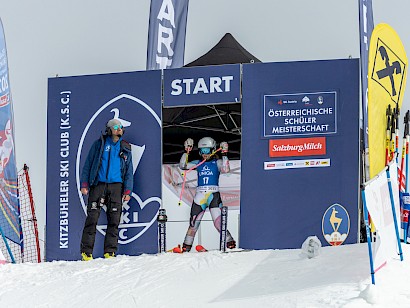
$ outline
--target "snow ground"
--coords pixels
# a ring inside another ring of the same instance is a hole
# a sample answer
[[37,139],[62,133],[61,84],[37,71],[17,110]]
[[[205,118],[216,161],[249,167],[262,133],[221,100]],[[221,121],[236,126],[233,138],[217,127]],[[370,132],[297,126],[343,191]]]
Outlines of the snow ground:
[[121,256],[111,259],[96,259],[90,262],[74,261],[57,261],[39,264],[8,264],[0,266],[0,307],[176,307],[180,308],[194,307],[299,307],[410,307],[410,295],[408,284],[410,273],[410,245],[402,245],[404,258],[402,263],[399,258],[392,260],[376,274],[376,285],[372,285],[369,266],[367,244],[356,244],[336,247],[323,247],[317,257],[309,259],[299,249],[285,250],[266,250],[225,253],[214,251],[203,253],[192,252],[181,254],[168,253],[159,255]]

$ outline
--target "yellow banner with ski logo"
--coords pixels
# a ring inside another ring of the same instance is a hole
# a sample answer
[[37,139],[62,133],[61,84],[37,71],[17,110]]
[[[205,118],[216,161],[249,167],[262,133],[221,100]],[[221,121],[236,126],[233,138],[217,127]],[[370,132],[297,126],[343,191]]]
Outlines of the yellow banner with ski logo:
[[387,123],[386,110],[390,104],[392,110],[397,107],[401,108],[406,82],[408,61],[404,47],[398,35],[392,27],[387,24],[379,24],[374,29],[371,37],[369,49],[368,82],[368,116],[369,166],[370,178],[374,177],[385,167],[386,161],[386,139]]

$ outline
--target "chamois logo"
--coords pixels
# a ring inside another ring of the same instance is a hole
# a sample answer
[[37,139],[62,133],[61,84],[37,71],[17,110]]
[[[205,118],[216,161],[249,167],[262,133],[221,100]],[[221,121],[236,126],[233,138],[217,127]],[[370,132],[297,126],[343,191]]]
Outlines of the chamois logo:
[[332,205],[328,208],[323,216],[322,221],[322,232],[324,237],[329,244],[333,246],[338,246],[342,244],[346,240],[349,233],[350,227],[350,219],[347,210],[341,205],[336,203]]

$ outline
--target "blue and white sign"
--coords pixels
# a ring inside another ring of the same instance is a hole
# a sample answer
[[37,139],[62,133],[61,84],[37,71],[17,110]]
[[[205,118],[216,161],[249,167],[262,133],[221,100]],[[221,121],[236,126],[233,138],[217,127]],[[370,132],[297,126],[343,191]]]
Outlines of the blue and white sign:
[[359,0],[359,18],[360,40],[361,75],[361,82],[362,88],[361,92],[362,100],[362,117],[363,121],[362,125],[364,129],[364,144],[365,148],[368,148],[368,121],[367,117],[368,99],[368,61],[369,47],[371,35],[374,27],[373,14],[372,4],[372,0]]
[[[80,241],[86,215],[87,198],[80,193],[80,175],[88,152],[93,142],[104,132],[107,121],[113,118],[120,120],[124,128],[124,139],[130,143],[132,152],[134,181],[131,201],[123,205],[123,210],[119,228],[119,241],[118,254],[137,255],[143,253],[154,253],[158,252],[157,241],[157,226],[156,219],[161,200],[161,71],[156,71],[55,78],[49,79],[48,95],[47,196],[47,255],[47,260],[78,260],[80,256]],[[97,233],[93,256],[98,257],[102,256],[104,238],[107,225],[105,210],[102,210],[97,227]]]
[[240,102],[240,64],[234,64],[232,65],[194,67],[164,70],[164,107],[171,107],[193,105],[202,105],[238,102]]
[[188,9],[189,0],[151,0],[149,27],[148,33],[147,62],[146,69],[151,70],[183,67],[184,62],[185,40]]
[[[359,170],[359,59],[334,60],[276,63],[243,64],[243,73],[241,172],[240,242],[241,248],[258,249],[280,249],[299,248],[309,235],[317,235],[323,244],[328,244],[326,236],[339,231],[342,236],[334,241],[339,243],[341,237],[344,244],[357,243],[358,224],[353,222],[347,230],[347,221],[358,222]],[[273,127],[304,127],[316,125],[329,125],[320,134],[328,133],[318,138],[326,138],[326,152],[315,157],[301,155],[296,158],[270,157],[269,145],[271,140],[294,139],[300,138],[287,138],[288,132],[277,133],[269,140],[261,135],[264,119],[269,120],[270,127],[266,131],[271,134]],[[341,204],[349,214],[349,219],[339,207],[326,212],[330,205]],[[309,119],[313,123],[295,123],[302,116]],[[291,93],[264,97],[268,93]],[[265,103],[266,115],[262,116],[262,107]],[[271,108],[275,117],[267,116]],[[328,91],[319,92],[321,88]],[[337,93],[329,91],[337,89]],[[325,232],[321,232],[324,225]]]
[[322,135],[333,134],[337,132],[337,94],[334,90],[330,92],[300,93],[292,94],[265,95],[263,103],[263,137],[291,136],[296,135]]

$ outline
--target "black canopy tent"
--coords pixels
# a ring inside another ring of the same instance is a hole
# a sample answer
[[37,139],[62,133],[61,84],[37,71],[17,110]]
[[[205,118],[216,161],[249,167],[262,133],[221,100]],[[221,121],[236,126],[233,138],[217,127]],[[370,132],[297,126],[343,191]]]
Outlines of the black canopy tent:
[[[183,143],[188,138],[193,138],[196,144],[200,138],[208,136],[213,138],[218,142],[225,141],[229,143],[229,157],[232,159],[240,159],[241,131],[241,103],[237,103],[201,106],[163,108],[162,112],[163,128],[163,163],[178,163],[184,150]],[[230,64],[262,62],[248,52],[230,33],[226,33],[223,37],[212,49],[202,56],[188,64],[184,67]]]

